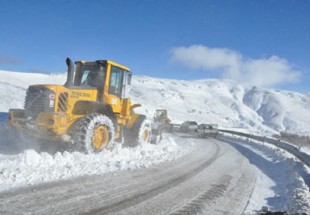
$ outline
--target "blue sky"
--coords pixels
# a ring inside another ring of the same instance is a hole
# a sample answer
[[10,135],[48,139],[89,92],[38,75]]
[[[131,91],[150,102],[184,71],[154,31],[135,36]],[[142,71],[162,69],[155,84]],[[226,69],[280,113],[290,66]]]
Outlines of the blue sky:
[[131,0],[122,1],[110,0],[90,0],[86,1],[70,0],[54,0],[48,1],[30,0],[26,1],[20,0],[0,0],[0,69],[30,72],[62,72],[66,70],[65,59],[68,55],[74,60],[81,60],[110,59],[130,67],[135,74],[158,77],[190,80],[210,78],[229,78],[246,83],[276,88],[306,92],[310,91],[310,2],[306,0],[287,1],[267,0],[220,1],[206,0],[202,1],[164,0],[147,0],[143,1]]

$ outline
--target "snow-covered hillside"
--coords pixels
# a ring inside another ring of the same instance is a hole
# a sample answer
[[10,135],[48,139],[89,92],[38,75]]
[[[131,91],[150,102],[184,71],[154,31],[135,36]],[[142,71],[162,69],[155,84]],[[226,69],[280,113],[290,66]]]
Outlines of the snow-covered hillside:
[[[306,135],[310,135],[309,123],[310,121],[310,95],[294,92],[266,89],[253,86],[244,86],[229,80],[208,80],[186,81],[153,78],[142,76],[135,76],[130,87],[129,86],[127,95],[135,102],[143,104],[139,111],[152,117],[155,109],[167,109],[169,115],[173,122],[178,123],[187,120],[194,120],[200,123],[217,123],[222,127],[229,127],[250,129],[257,131],[272,133],[279,131],[284,131]],[[22,108],[27,87],[32,84],[63,84],[66,78],[66,74],[37,74],[0,71],[0,112],[7,112],[9,108]]]

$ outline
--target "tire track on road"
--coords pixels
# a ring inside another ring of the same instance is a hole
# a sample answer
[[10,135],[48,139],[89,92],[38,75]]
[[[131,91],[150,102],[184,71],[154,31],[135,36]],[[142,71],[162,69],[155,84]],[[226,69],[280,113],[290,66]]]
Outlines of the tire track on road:
[[118,202],[91,210],[87,212],[82,214],[86,215],[91,214],[100,214],[105,213],[103,214],[113,213],[127,208],[147,200],[167,190],[172,188],[193,177],[202,171],[207,167],[213,163],[219,156],[220,152],[220,148],[217,144],[213,144],[216,146],[216,150],[212,157],[207,160],[197,167],[193,169],[189,172],[176,178],[173,178],[166,183],[160,184],[160,185],[144,191],[144,192],[135,195]]
[[174,215],[193,214],[197,214],[203,211],[210,202],[223,195],[227,189],[229,185],[232,178],[231,176],[227,175],[222,177],[224,178],[222,179],[215,184],[211,185],[210,189],[204,192],[187,204],[174,212],[170,213],[170,215]]

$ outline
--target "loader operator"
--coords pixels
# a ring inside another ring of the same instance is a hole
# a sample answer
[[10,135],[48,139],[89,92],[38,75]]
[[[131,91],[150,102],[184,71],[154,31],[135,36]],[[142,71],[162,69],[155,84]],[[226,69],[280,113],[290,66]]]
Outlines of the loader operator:
[[91,70],[86,71],[85,69],[84,74],[87,74],[88,73],[87,77],[85,81],[83,81],[81,85],[85,85],[93,87],[100,88],[102,87],[102,83],[104,83],[105,75],[105,67],[101,66],[94,68]]

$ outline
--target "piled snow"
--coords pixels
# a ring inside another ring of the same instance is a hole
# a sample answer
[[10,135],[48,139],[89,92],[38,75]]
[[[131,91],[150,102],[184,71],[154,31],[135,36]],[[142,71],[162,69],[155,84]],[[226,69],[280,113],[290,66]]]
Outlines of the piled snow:
[[[250,86],[241,85],[229,80],[210,80],[188,81],[173,80],[153,78],[141,76],[134,76],[132,84],[127,90],[127,96],[133,99],[133,102],[144,104],[138,111],[150,116],[154,114],[155,109],[167,109],[169,116],[174,123],[180,123],[186,120],[194,120],[200,123],[218,123],[220,127],[227,127],[231,128],[253,130],[271,134],[276,132],[283,131],[310,136],[310,132],[308,124],[310,120],[310,94],[305,94],[294,92],[273,90]],[[12,72],[0,71],[0,112],[7,112],[9,108],[23,108],[25,92],[28,86],[34,84],[63,84],[66,78],[66,74],[35,74]]]
[[138,168],[147,167],[167,161],[175,160],[192,150],[192,144],[177,144],[172,138],[166,137],[160,143],[155,145],[147,144],[143,144],[133,148],[123,148],[120,144],[111,151],[106,151],[96,154],[84,154],[77,152],[70,153],[66,152],[62,153],[58,152],[54,156],[47,153],[39,153],[33,150],[27,150],[21,153],[14,155],[6,155],[0,154],[0,179],[1,183],[0,190],[12,188],[12,187],[39,183],[76,177],[84,175],[99,175],[110,172],[129,170]]
[[308,169],[292,155],[272,145],[252,140],[249,142],[244,138],[238,138],[239,140],[230,143],[245,156],[254,165],[257,170],[256,184],[245,212],[248,214],[255,212],[264,205],[268,205],[272,211],[287,211],[291,213],[295,213],[310,212],[309,175],[309,169]]

